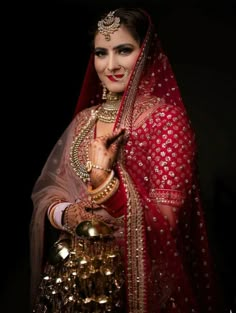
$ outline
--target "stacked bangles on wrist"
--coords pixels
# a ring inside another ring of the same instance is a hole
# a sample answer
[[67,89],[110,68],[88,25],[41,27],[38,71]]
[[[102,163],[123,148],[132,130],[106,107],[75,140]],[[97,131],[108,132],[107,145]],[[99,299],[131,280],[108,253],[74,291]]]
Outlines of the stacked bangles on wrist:
[[[73,203],[61,200],[55,200],[49,207],[47,211],[47,215],[50,222],[52,226],[58,229],[63,229],[72,232],[73,229],[77,224],[81,219],[80,216],[88,214],[85,210],[85,206],[83,202],[77,203]],[[109,172],[108,176],[104,182],[96,188],[92,189],[92,185],[88,186],[88,194],[90,198],[91,203],[97,204],[101,204],[107,201],[111,197],[115,194],[118,189],[120,184],[119,180],[115,175],[114,170],[110,169],[105,169],[97,165],[93,165],[89,160],[87,163],[88,170],[92,171],[92,168],[97,168]],[[73,225],[74,227],[70,228],[69,225]]]
[[97,204],[101,204],[108,200],[111,196],[115,194],[119,187],[119,179],[114,176],[115,174],[113,169],[112,171],[111,169],[110,174],[104,182],[98,187],[94,189],[92,189],[90,185],[88,188],[88,193],[91,197],[91,200]]

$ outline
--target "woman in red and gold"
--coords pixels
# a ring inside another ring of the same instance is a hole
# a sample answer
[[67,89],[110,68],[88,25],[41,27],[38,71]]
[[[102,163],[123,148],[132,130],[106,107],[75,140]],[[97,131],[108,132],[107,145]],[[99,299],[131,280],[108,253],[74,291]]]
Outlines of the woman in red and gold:
[[[121,8],[104,15],[98,22],[93,41],[93,49],[79,97],[74,118],[54,147],[33,189],[32,198],[34,206],[31,225],[32,297],[35,312],[74,312],[190,313],[224,312],[218,301],[213,278],[206,229],[199,193],[197,174],[195,137],[168,59],[163,51],[149,15],[141,9],[127,9]],[[91,257],[91,246],[80,242],[83,222],[94,231],[107,227],[113,239],[108,244],[114,247],[115,259],[109,270],[104,272],[108,254],[96,257],[106,250],[107,241],[91,240],[91,245],[100,244],[99,249],[93,247],[93,257]],[[48,262],[44,255],[45,231],[47,227],[46,218],[58,233],[57,247],[63,248],[63,243],[70,241],[70,248],[66,249],[66,255],[57,264]],[[87,258],[81,262],[81,254]]]

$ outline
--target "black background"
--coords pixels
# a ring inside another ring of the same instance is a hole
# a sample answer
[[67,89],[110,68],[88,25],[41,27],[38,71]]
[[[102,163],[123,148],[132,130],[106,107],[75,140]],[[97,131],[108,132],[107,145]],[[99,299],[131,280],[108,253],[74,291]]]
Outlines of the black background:
[[235,144],[236,85],[235,72],[236,59],[235,38],[235,2],[227,0],[223,2],[209,1],[90,1],[68,1],[53,1],[10,4],[2,10],[5,17],[2,42],[4,78],[3,90],[2,135],[2,154],[4,158],[2,169],[2,180],[3,186],[1,218],[2,259],[4,266],[2,273],[1,312],[28,312],[29,260],[29,246],[28,230],[32,207],[30,196],[35,181],[52,147],[72,117],[89,54],[88,31],[90,25],[98,13],[124,5],[140,6],[147,9],[152,15],[164,48],[174,69],[184,100],[198,138],[200,177],[203,201],[208,225],[210,241],[223,288],[228,302],[235,306],[235,222],[234,218],[235,202],[236,151]]

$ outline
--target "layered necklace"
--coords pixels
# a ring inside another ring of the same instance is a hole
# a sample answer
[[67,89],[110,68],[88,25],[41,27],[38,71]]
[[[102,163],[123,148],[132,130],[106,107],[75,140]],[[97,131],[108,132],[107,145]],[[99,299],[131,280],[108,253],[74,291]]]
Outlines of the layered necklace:
[[99,121],[106,123],[114,123],[116,119],[117,114],[119,109],[120,104],[122,95],[120,94],[113,93],[109,92],[107,95],[107,97],[106,102],[103,103],[99,109],[97,113],[97,117]]

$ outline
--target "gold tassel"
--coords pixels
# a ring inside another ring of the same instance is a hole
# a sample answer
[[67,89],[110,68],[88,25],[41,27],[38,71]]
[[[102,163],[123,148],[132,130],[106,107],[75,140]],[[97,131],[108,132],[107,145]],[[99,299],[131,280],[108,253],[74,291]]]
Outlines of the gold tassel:
[[105,100],[107,99],[107,89],[105,85],[103,85],[103,88],[102,99]]

